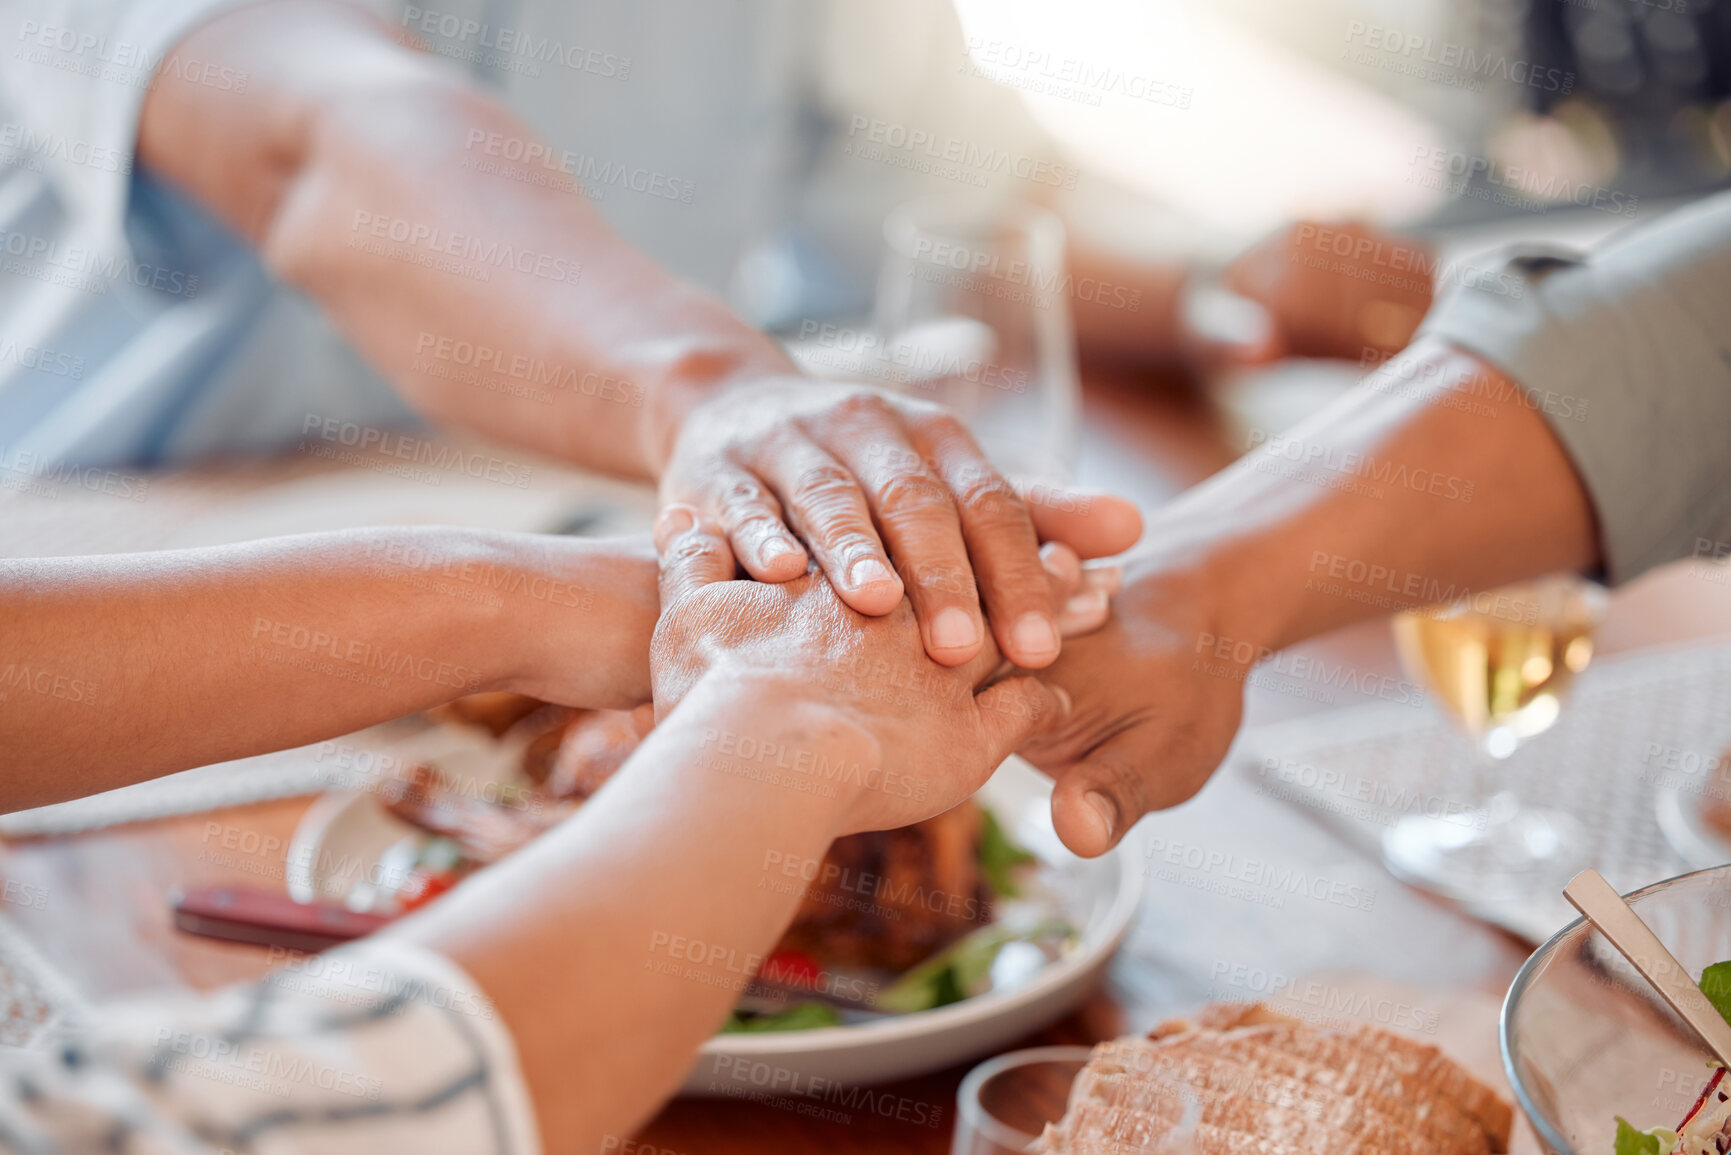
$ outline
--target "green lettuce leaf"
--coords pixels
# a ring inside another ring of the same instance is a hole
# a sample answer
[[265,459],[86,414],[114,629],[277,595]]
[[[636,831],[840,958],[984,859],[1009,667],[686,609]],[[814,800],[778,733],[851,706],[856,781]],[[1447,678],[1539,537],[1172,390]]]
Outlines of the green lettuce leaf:
[[1035,855],[1011,841],[991,811],[982,807],[983,827],[979,852],[979,865],[994,893],[1006,897],[1017,897],[1019,892],[1013,881],[1014,868],[1035,861]]
[[806,1001],[781,1011],[769,1014],[743,1014],[736,1012],[722,1029],[722,1034],[802,1030],[841,1025],[841,1020],[836,1010],[827,1004],[814,1001]]
[[987,986],[992,965],[1004,945],[1020,936],[1000,925],[994,924],[978,929],[904,974],[874,1000],[878,1009],[895,1013],[913,1013],[959,1002],[980,992]]
[[1659,1138],[1637,1129],[1621,1116],[1616,1116],[1617,1130],[1614,1147],[1614,1155],[1660,1155],[1661,1145]]
[[1048,944],[1051,953],[1061,949],[1062,943],[1075,933],[1061,918],[1048,917],[1018,929],[999,923],[979,928],[902,975],[875,999],[876,1009],[893,1013],[909,1013],[942,1007],[980,994],[991,988],[991,970],[1004,945],[1020,941]]
[[1701,990],[1724,1018],[1731,1023],[1731,960],[1712,964],[1704,970],[1699,985]]

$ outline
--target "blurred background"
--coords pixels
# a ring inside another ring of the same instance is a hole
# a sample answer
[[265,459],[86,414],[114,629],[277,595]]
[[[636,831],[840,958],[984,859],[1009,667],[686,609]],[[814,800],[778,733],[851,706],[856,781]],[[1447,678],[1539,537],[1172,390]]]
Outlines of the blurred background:
[[[1289,220],[1355,218],[1390,226],[1429,229],[1518,221],[1584,208],[1626,220],[1640,214],[1642,203],[1693,196],[1723,184],[1731,170],[1731,15],[1718,0],[1465,0],[1311,0],[1277,5],[1243,0],[1203,3],[1180,0],[955,0],[954,28],[946,5],[905,3],[838,9],[830,41],[832,94],[885,93],[913,75],[969,112],[976,138],[986,125],[1007,148],[1047,146],[1078,171],[1069,225],[1161,254],[1221,258]],[[777,262],[760,258],[738,281],[738,300],[774,326]],[[849,140],[848,124],[823,119],[821,102],[813,108],[813,132]],[[966,80],[994,82],[1015,100],[994,100]],[[942,104],[922,101],[918,127],[924,124]],[[876,108],[892,125],[897,107]]]
[[[723,294],[745,319],[789,340],[812,372],[943,392],[902,362],[994,361],[980,326],[929,326],[980,309],[955,300],[895,301],[883,278],[908,275],[883,230],[896,211],[920,202],[980,237],[1016,203],[1053,213],[1067,240],[1055,272],[1075,325],[996,320],[1045,406],[1046,444],[1022,455],[1041,472],[1075,469],[1075,361],[1176,362],[1160,286],[1206,287],[1249,247],[1295,221],[1358,222],[1413,235],[1444,259],[1418,271],[1439,290],[1476,270],[1472,256],[1513,240],[1584,244],[1724,183],[1731,172],[1731,19],[1723,0],[1064,0],[674,0],[540,4],[533,0],[365,0],[400,36],[472,73],[548,141],[561,161],[550,174],[482,148],[474,160],[501,179],[556,182],[590,201],[626,238],[672,269]],[[309,413],[385,426],[420,422],[302,296],[281,291],[248,250],[199,208],[130,163],[136,102],[151,76],[121,40],[151,41],[76,3],[57,15],[14,4],[17,48],[0,72],[0,223],[11,258],[42,238],[172,271],[175,290],[103,276],[61,290],[52,260],[10,260],[0,278],[0,330],[24,347],[47,347],[81,367],[77,382],[0,357],[0,441],[37,461],[152,468],[293,448]],[[1280,428],[1355,377],[1366,362],[1353,344],[1337,366],[1306,358],[1268,373],[1211,372],[1226,409],[1251,428]],[[99,44],[93,51],[40,33],[52,21]]]

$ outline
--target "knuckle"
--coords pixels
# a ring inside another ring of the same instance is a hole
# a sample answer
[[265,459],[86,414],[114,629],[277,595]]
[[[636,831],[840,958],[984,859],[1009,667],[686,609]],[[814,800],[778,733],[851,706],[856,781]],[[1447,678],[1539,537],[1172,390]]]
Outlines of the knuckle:
[[773,501],[765,487],[750,475],[737,478],[724,486],[719,495],[719,503],[724,511],[749,511],[750,507],[769,505]]
[[967,444],[973,444],[972,435],[958,417],[951,411],[933,403],[917,402],[915,413],[922,431],[930,441],[938,443],[961,442]]
[[883,394],[867,389],[861,389],[842,396],[833,405],[833,413],[843,421],[850,424],[863,420],[878,420],[894,411],[889,401]]
[[753,538],[765,535],[780,533],[783,527],[783,521],[772,513],[757,508],[742,516],[726,518],[725,528],[731,540],[739,544],[744,548]]
[[[1098,765],[1099,776],[1121,808],[1120,820],[1127,826],[1149,810],[1147,782],[1143,770],[1119,757]],[[1182,790],[1182,784],[1174,781],[1164,793],[1172,795],[1171,806],[1194,795],[1200,787],[1200,783],[1190,786],[1187,793],[1177,796]]]
[[[948,417],[954,419],[954,413],[940,402],[904,395],[898,395],[893,399],[903,416],[916,424],[925,424],[939,418]],[[959,421],[954,423],[956,429],[966,429]]]
[[858,490],[857,481],[851,472],[837,462],[825,462],[808,467],[797,477],[795,489],[798,498],[810,501],[827,501],[839,496],[850,496]]
[[685,534],[671,543],[663,559],[663,567],[677,569],[688,568],[717,556],[727,549],[726,544],[718,539],[696,534]]
[[920,469],[891,474],[877,487],[875,506],[880,517],[890,520],[905,518],[946,514],[953,516],[954,508],[947,489],[933,476]]
[[863,457],[875,470],[894,473],[927,471],[934,472],[933,463],[908,446],[892,440],[878,440],[865,450]]
[[780,528],[783,522],[781,504],[757,482],[751,479],[742,479],[728,486],[721,496],[718,517],[724,531],[737,541],[742,535],[771,532]]
[[1169,808],[1187,801],[1199,792],[1223,759],[1226,748],[1192,720],[1176,726],[1168,735],[1165,744],[1166,748],[1157,762],[1162,768],[1157,791],[1151,788],[1146,776],[1142,779],[1143,792],[1138,798],[1144,812],[1154,807]]
[[960,480],[956,501],[964,513],[972,518],[1005,521],[1027,521],[1028,515],[1025,503],[1010,484],[994,470],[983,468]]
[[865,557],[883,558],[883,551],[875,538],[861,531],[844,528],[832,535],[826,552],[843,567],[851,567],[852,563]]

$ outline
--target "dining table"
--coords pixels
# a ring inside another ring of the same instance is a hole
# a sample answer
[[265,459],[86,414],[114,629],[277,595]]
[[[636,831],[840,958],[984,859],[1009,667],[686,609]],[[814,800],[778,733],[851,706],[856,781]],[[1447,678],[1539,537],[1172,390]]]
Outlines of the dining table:
[[[1379,992],[1378,999],[1340,998],[1341,1008],[1397,1004],[1437,1042],[1488,1079],[1499,1079],[1495,1017],[1501,998],[1534,944],[1392,878],[1375,855],[1239,775],[1221,772],[1190,802],[1143,819],[1140,837],[1236,852],[1260,852],[1375,897],[1366,903],[1261,902],[1151,879],[1127,937],[1097,986],[1075,1011],[1016,1044],[1089,1043],[1148,1028],[1212,1000],[1241,1001],[1293,991]],[[271,962],[265,949],[177,932],[167,897],[178,888],[223,884],[280,886],[241,858],[221,853],[213,828],[283,847],[313,800],[303,795],[71,832],[11,837],[0,846],[0,881],[9,893],[40,894],[44,901],[7,904],[3,912],[67,985],[96,1002],[165,989],[207,990],[260,976]],[[147,500],[130,502],[105,493],[0,491],[0,557],[161,548],[368,522],[436,508],[445,520],[513,528],[584,515],[561,507],[571,493],[605,490],[620,507],[646,519],[653,496],[636,486],[576,477],[545,463],[523,490],[443,478],[437,486],[370,467],[363,459],[332,460],[299,447],[274,459],[214,463],[152,477]],[[1129,496],[1149,511],[1229,464],[1245,450],[1243,395],[1201,386],[1143,365],[1084,363],[1078,481]],[[633,1136],[610,1139],[610,1149],[647,1155],[838,1155],[888,1151],[936,1154],[947,1150],[964,1063],[885,1086],[873,1100],[895,1108],[808,1112],[792,1099],[675,1098]],[[1598,643],[1607,656],[1731,635],[1731,588],[1680,565],[1659,570],[1615,592]],[[1246,688],[1245,743],[1283,724],[1357,705],[1350,688],[1327,698],[1253,683]],[[1374,620],[1307,643],[1302,650],[1396,677],[1401,673],[1386,620]],[[572,981],[551,958],[543,970],[548,984]],[[1276,396],[1281,382],[1264,379],[1254,389]]]

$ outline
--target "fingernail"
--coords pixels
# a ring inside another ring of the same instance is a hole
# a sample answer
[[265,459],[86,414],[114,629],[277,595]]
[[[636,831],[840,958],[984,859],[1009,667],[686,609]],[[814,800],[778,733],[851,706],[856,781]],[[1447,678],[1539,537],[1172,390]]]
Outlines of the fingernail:
[[938,649],[953,650],[971,647],[980,641],[980,633],[972,617],[965,611],[955,606],[943,610],[934,619],[931,628],[932,645]]
[[760,562],[766,565],[774,564],[780,557],[793,554],[797,552],[793,543],[785,537],[780,535],[776,535],[767,539],[761,546],[759,552]]
[[1066,690],[1060,686],[1049,684],[1047,688],[1058,704],[1058,715],[1057,722],[1067,720],[1073,713],[1073,700]]
[[1109,600],[1107,592],[1103,589],[1093,589],[1074,595],[1065,602],[1064,615],[1068,617],[1091,617],[1106,610]]
[[1117,593],[1123,587],[1123,566],[1118,564],[1096,564],[1082,569],[1082,581],[1085,588],[1102,590],[1109,595]]
[[1012,638],[1018,650],[1027,655],[1041,655],[1057,651],[1059,647],[1058,636],[1054,625],[1050,619],[1040,614],[1027,614],[1017,621],[1012,632]]
[[689,506],[675,504],[667,506],[658,516],[653,536],[659,548],[668,541],[689,531],[696,523],[696,512]]
[[1117,818],[1117,809],[1115,803],[1103,792],[1091,791],[1085,794],[1085,800],[1099,818],[1104,840],[1109,842],[1113,836]]
[[868,557],[855,563],[849,570],[849,584],[856,589],[882,583],[889,583],[895,580],[894,575],[884,563],[877,559]]
[[1049,574],[1063,580],[1079,580],[1083,575],[1080,561],[1071,549],[1059,543],[1049,542],[1041,547],[1039,556],[1043,569]]

